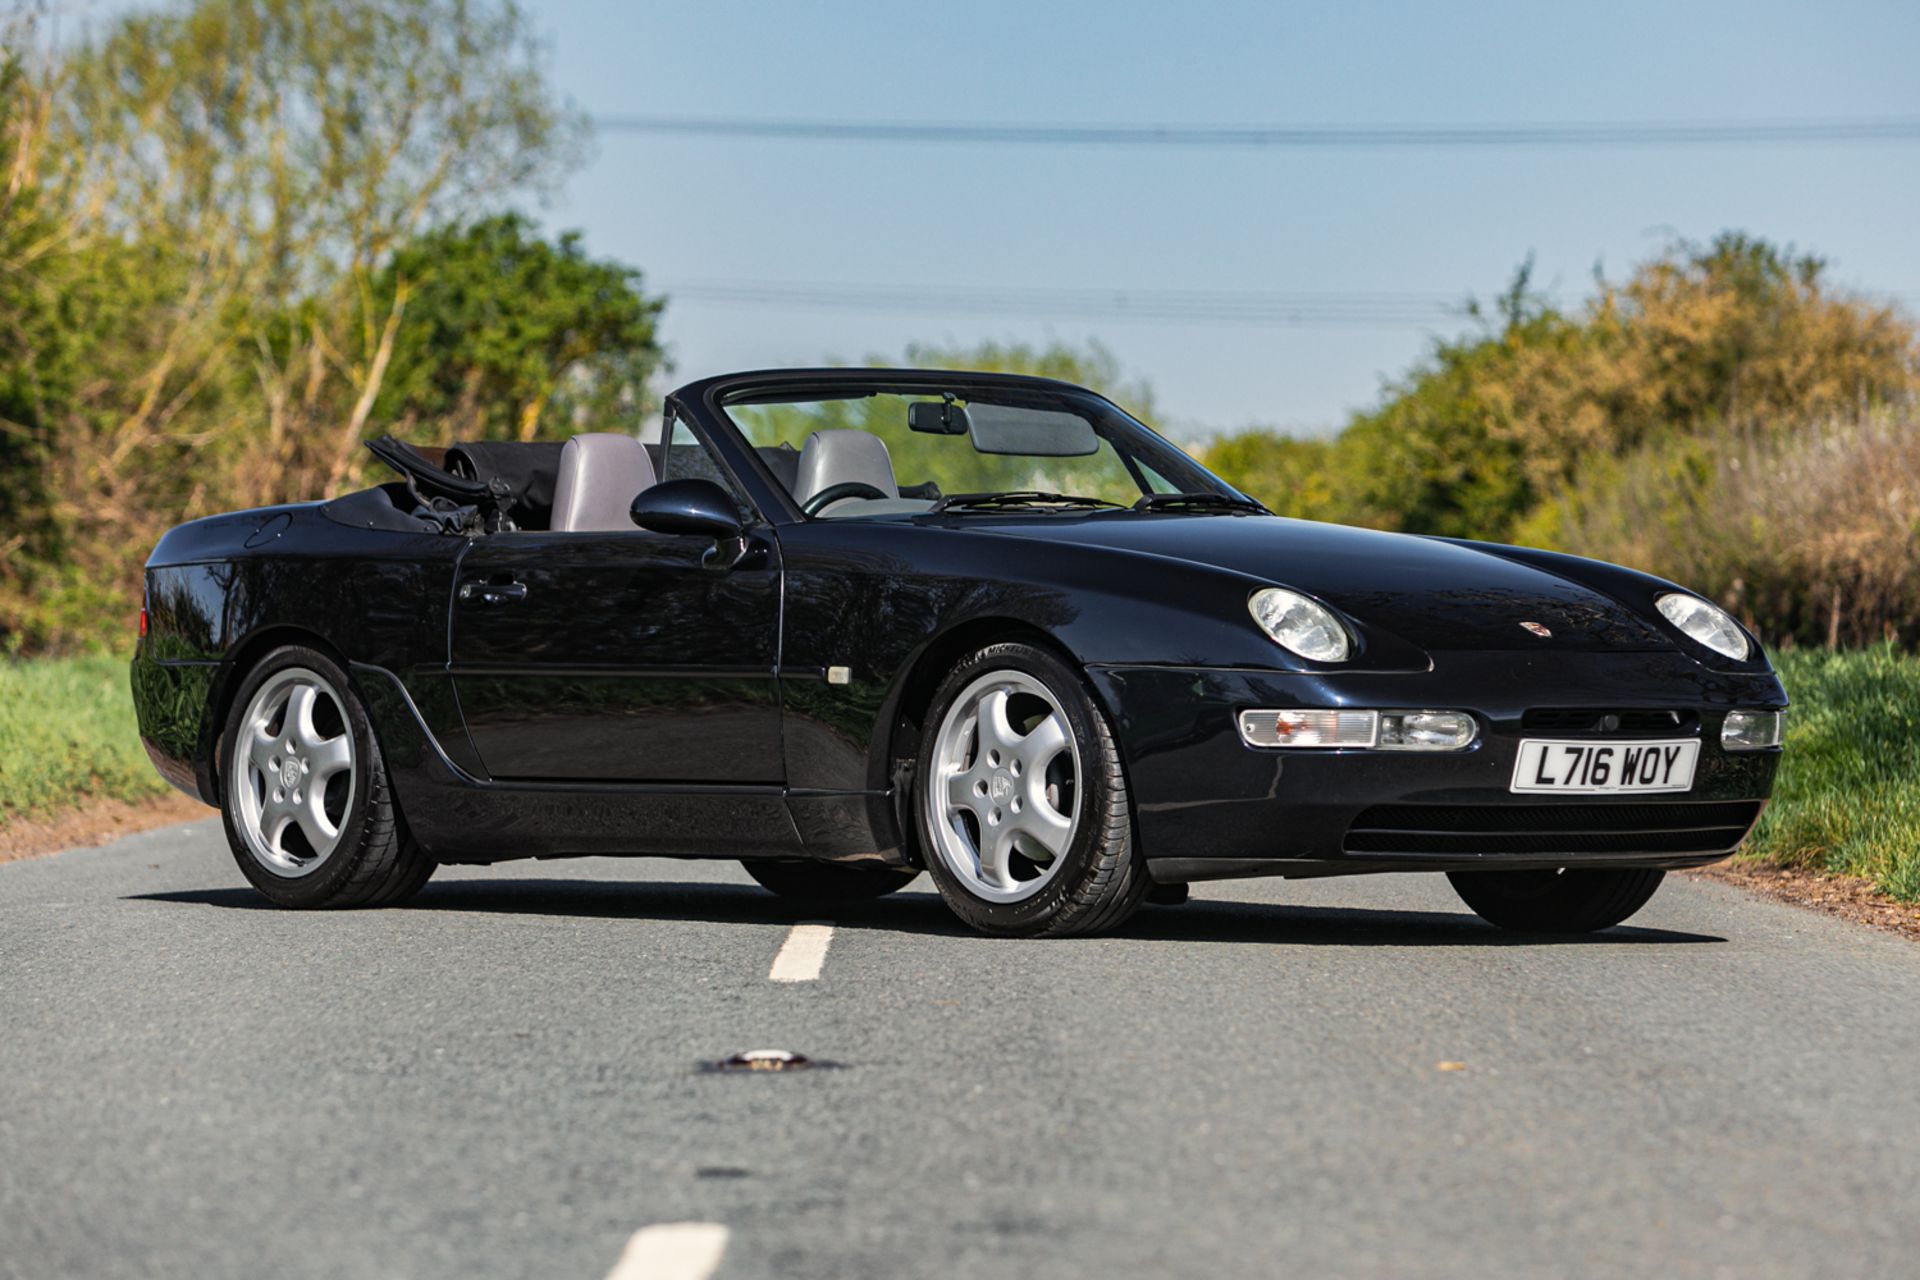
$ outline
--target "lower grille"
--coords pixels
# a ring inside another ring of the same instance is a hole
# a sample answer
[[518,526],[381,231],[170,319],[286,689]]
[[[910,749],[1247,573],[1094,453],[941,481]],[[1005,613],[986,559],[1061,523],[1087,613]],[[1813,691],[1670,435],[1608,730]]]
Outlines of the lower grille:
[[1342,845],[1347,853],[1506,854],[1510,855],[1705,853],[1732,849],[1745,835],[1761,811],[1761,801],[1720,802],[1454,806],[1442,805],[1381,805],[1362,812],[1350,826]]
[[1692,732],[1700,723],[1699,712],[1691,710],[1599,709],[1577,708],[1534,708],[1523,715],[1521,725],[1523,731],[1531,733],[1552,733],[1574,735],[1602,735],[1618,733],[1632,735],[1654,735]]

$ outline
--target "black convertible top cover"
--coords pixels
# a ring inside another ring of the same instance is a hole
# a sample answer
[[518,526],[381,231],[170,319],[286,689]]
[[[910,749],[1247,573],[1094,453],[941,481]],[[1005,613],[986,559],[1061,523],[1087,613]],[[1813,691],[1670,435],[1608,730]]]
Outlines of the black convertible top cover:
[[484,482],[498,480],[505,484],[511,501],[502,504],[522,527],[544,527],[550,522],[562,452],[563,442],[525,442],[473,441],[454,444],[446,450],[447,469],[455,475]]
[[371,452],[405,476],[423,506],[434,510],[441,501],[466,506],[482,513],[482,522],[490,531],[496,527],[545,529],[550,521],[563,446],[562,442],[518,442],[484,441],[463,442],[442,450],[423,451],[389,435],[367,443]]

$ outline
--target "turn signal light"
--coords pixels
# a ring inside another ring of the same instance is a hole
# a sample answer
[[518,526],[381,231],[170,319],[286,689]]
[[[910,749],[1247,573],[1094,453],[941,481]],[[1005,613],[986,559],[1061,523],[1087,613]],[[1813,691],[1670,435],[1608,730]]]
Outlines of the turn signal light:
[[1422,710],[1392,711],[1319,709],[1247,710],[1238,716],[1240,734],[1246,746],[1268,748],[1372,749],[1407,751],[1459,751],[1471,746],[1478,738],[1478,722],[1467,712]]
[[1296,710],[1259,710],[1242,712],[1239,717],[1240,734],[1250,746],[1304,748],[1364,748],[1373,746],[1378,738],[1379,715],[1373,711],[1300,709]]

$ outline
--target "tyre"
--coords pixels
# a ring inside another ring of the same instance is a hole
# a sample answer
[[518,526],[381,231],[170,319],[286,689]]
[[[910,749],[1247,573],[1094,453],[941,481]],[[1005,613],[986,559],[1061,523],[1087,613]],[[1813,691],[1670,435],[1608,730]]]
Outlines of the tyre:
[[919,834],[929,872],[947,905],[966,923],[986,933],[1009,936],[1057,936],[1098,932],[1118,926],[1134,913],[1151,886],[1134,842],[1127,782],[1112,734],[1078,672],[1048,650],[1019,642],[990,645],[962,661],[945,679],[934,697],[920,744],[913,783]]
[[302,646],[286,646],[269,653],[246,677],[236,695],[222,736],[221,779],[223,825],[236,860],[247,880],[279,906],[298,908],[385,906],[404,901],[424,885],[437,865],[411,838],[394,803],[380,750],[363,707],[344,670],[324,653]]
[[1487,922],[1508,929],[1533,932],[1591,932],[1621,923],[1645,905],[1663,881],[1664,870],[1627,868],[1449,872],[1449,880],[1464,902]]
[[823,901],[839,901],[877,898],[904,888],[918,876],[918,870],[886,867],[864,867],[813,861],[765,859],[748,859],[741,862],[749,875],[765,888],[782,897]]

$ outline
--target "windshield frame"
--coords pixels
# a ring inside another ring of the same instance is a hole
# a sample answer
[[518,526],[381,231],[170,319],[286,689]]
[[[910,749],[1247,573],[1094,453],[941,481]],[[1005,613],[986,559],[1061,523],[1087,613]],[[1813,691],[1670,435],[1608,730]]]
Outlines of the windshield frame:
[[1209,491],[1243,499],[1247,497],[1210,472],[1183,449],[1097,393],[1064,381],[1033,376],[971,371],[852,368],[759,370],[704,379],[680,388],[669,397],[669,411],[692,417],[737,479],[771,523],[850,525],[866,521],[809,517],[767,467],[727,410],[729,405],[863,399],[879,394],[933,398],[948,393],[963,401],[981,400],[1066,409],[1086,417],[1100,436],[1125,457],[1128,453],[1183,490],[1192,479],[1196,491]]

